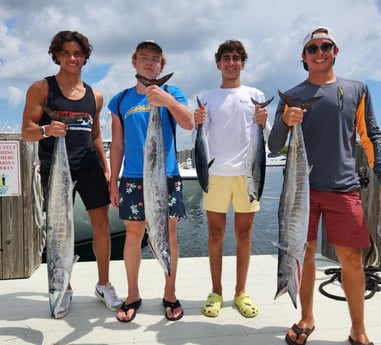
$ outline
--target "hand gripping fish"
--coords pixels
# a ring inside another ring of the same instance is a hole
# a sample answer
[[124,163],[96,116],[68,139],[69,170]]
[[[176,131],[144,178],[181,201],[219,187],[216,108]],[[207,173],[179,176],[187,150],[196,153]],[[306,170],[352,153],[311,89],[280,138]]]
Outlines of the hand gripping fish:
[[[51,316],[56,317],[62,300],[70,280],[73,265],[80,258],[74,255],[74,232],[73,209],[73,183],[71,177],[65,139],[64,137],[57,137],[54,148],[48,186],[46,207],[47,219],[46,227],[47,231],[46,256],[48,275],[49,296]],[[74,116],[61,116],[50,109],[44,104],[41,105],[44,111],[54,120],[64,122],[68,124],[81,119],[84,115]]]
[[[278,211],[279,232],[278,255],[277,290],[275,299],[285,293],[288,292],[293,304],[297,309],[297,295],[299,292],[302,275],[304,256],[307,243],[308,224],[309,216],[309,173],[311,169],[308,164],[301,124],[292,126],[290,137],[283,184]],[[293,107],[305,108],[320,100],[323,97],[317,97],[306,100],[296,99],[292,99],[278,91],[280,97],[288,106]]]
[[[160,113],[159,107],[150,104],[151,109],[147,131],[144,153],[143,176],[143,189],[145,216],[147,224],[148,242],[153,254],[159,262],[168,276],[170,276],[171,255],[170,251],[169,240],[168,217],[169,217],[168,192],[165,162],[166,159],[165,154]],[[136,78],[146,87],[153,85],[161,86],[171,77],[173,72],[159,79],[148,79],[140,75],[136,75]]]
[[[206,193],[208,192],[209,182],[209,168],[213,163],[215,159],[210,160],[209,155],[209,150],[208,143],[205,132],[204,125],[200,123],[197,128],[197,131],[195,143],[195,162],[197,175],[199,183],[203,191]],[[197,103],[200,108],[203,106],[199,98],[197,96]]]
[[[263,127],[260,125],[252,125],[250,139],[245,169],[246,171],[246,181],[248,194],[250,202],[253,202],[255,200],[259,201],[262,194],[265,180],[266,164],[265,141],[264,142]],[[252,104],[260,106],[258,107],[263,108],[270,104],[274,98],[273,96],[271,99],[262,103],[258,102],[251,97]]]

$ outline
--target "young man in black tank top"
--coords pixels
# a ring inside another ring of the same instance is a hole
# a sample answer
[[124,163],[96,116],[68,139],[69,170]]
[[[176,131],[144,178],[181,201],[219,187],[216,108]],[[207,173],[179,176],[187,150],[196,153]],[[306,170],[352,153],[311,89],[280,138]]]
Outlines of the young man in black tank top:
[[[93,230],[93,250],[96,257],[98,270],[98,282],[95,289],[95,295],[105,303],[108,309],[115,310],[123,303],[118,297],[114,288],[109,281],[109,269],[111,246],[109,227],[108,210],[110,201],[108,188],[109,176],[109,169],[103,146],[103,141],[101,136],[99,115],[103,105],[103,96],[82,81],[81,72],[91,54],[92,47],[87,38],[78,32],[72,31],[62,31],[55,35],[49,48],[49,53],[56,64],[60,66],[59,72],[54,76],[34,82],[27,91],[26,100],[23,115],[22,136],[25,141],[39,141],[39,152],[42,187],[46,195],[52,156],[56,137],[65,137],[72,180],[76,181],[74,191],[79,193],[88,212]],[[52,120],[42,109],[41,103],[45,104],[55,112],[65,112],[66,114],[83,113],[85,117],[81,124],[75,123],[75,130],[64,123]],[[69,283],[56,318],[64,317],[68,312],[73,292]]]

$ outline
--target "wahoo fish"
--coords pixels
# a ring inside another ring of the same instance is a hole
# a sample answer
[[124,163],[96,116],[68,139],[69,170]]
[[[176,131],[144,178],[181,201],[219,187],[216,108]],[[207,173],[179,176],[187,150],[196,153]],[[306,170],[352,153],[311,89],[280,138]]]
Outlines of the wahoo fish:
[[[65,139],[64,137],[57,137],[54,148],[48,186],[46,208],[47,217],[46,222],[47,239],[46,246],[46,256],[48,275],[49,296],[51,316],[55,318],[70,280],[73,264],[80,258],[74,255],[74,232],[73,209],[73,183],[71,177]],[[75,122],[84,116],[60,116],[50,109],[45,104],[41,104],[42,108],[52,119],[67,123]]]
[[[288,291],[289,295],[295,308],[297,308],[297,294],[299,293],[303,267],[304,256],[307,244],[307,240],[309,213],[309,175],[310,169],[307,158],[301,123],[291,127],[291,132],[289,142],[288,151],[283,183],[278,212],[279,232],[278,255],[277,290],[275,299]],[[289,106],[302,108],[306,108],[321,99],[323,97],[316,97],[304,101],[300,99],[292,99],[278,91],[280,98]]]
[[[166,161],[164,146],[160,113],[159,107],[150,104],[151,107],[146,137],[146,142],[144,152],[143,175],[143,187],[144,205],[148,237],[148,242],[153,254],[159,262],[168,276],[170,276],[171,252],[170,254],[168,221],[169,215],[168,192],[165,159]],[[173,72],[159,79],[148,79],[138,74],[135,77],[146,87],[153,85],[161,86],[171,77]]]
[[[208,143],[205,132],[204,125],[200,123],[197,128],[196,138],[195,143],[195,162],[197,175],[199,183],[203,191],[206,193],[208,192],[209,184],[209,168],[213,163],[215,159],[210,160],[209,155],[209,150]],[[197,96],[197,102],[199,107],[201,108],[202,104],[199,98]]]
[[[245,168],[246,172],[246,181],[248,194],[250,202],[253,202],[255,200],[259,201],[262,194],[265,180],[266,166],[266,161],[265,144],[263,132],[263,127],[260,125],[252,125],[251,128],[251,132]],[[251,99],[254,105],[257,105],[261,108],[263,108],[270,104],[274,98],[273,96],[271,99],[262,103],[258,102],[252,98]]]

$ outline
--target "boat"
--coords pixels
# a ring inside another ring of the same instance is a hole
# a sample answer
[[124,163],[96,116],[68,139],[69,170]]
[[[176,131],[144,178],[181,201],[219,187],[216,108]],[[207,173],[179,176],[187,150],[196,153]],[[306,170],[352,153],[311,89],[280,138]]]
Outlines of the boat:
[[[75,244],[75,251],[81,253],[81,261],[94,260],[92,252],[92,229],[88,214],[80,197],[76,197],[74,205]],[[196,169],[192,167],[192,159],[188,160],[179,166],[180,176],[182,177],[183,183],[183,198],[186,209],[192,209],[200,205],[202,198],[202,192],[197,179]],[[123,246],[125,233],[125,227],[123,222],[119,217],[119,211],[110,204],[109,211],[110,230],[112,241],[112,247]],[[111,143],[111,140],[104,140],[104,145],[107,159],[109,163],[109,155]]]
[[285,166],[287,159],[287,157],[286,156],[279,153],[276,153],[266,152],[266,166]]

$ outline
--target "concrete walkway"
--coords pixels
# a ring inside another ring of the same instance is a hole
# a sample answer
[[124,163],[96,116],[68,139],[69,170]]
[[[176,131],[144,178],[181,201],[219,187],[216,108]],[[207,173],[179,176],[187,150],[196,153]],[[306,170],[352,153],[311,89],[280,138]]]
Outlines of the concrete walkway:
[[[208,318],[202,315],[201,306],[210,291],[209,263],[207,257],[179,259],[177,294],[184,308],[185,315],[180,321],[170,322],[165,319],[162,305],[163,271],[156,260],[146,259],[141,262],[140,287],[143,304],[132,323],[122,323],[117,321],[114,313],[107,310],[94,296],[94,288],[96,281],[96,262],[75,263],[72,276],[74,295],[70,311],[66,318],[60,320],[50,319],[47,289],[47,274],[46,265],[42,264],[29,279],[7,280],[0,281],[0,344],[53,344],[57,345],[80,344],[97,345],[126,344],[149,345],[157,344],[170,345],[234,345],[285,345],[284,336],[290,326],[299,320],[299,310],[295,310],[288,295],[284,295],[274,301],[276,286],[277,257],[269,255],[252,255],[247,290],[259,307],[259,316],[253,319],[247,319],[241,316],[233,304],[233,299],[235,280],[235,257],[224,257],[223,277],[224,293],[224,303],[219,318]],[[317,291],[319,284],[328,278],[323,272],[324,268],[338,266],[334,263],[319,259],[319,271],[317,277],[315,305],[316,329],[309,339],[308,345],[340,345],[349,344],[347,340],[350,325],[346,303],[327,298]],[[374,297],[366,301],[366,322],[368,334],[374,344],[381,345],[381,292],[377,292]],[[123,261],[111,261],[111,278],[120,296],[124,298],[126,294],[126,279]],[[328,287],[333,294],[343,294],[340,287],[332,285]]]

